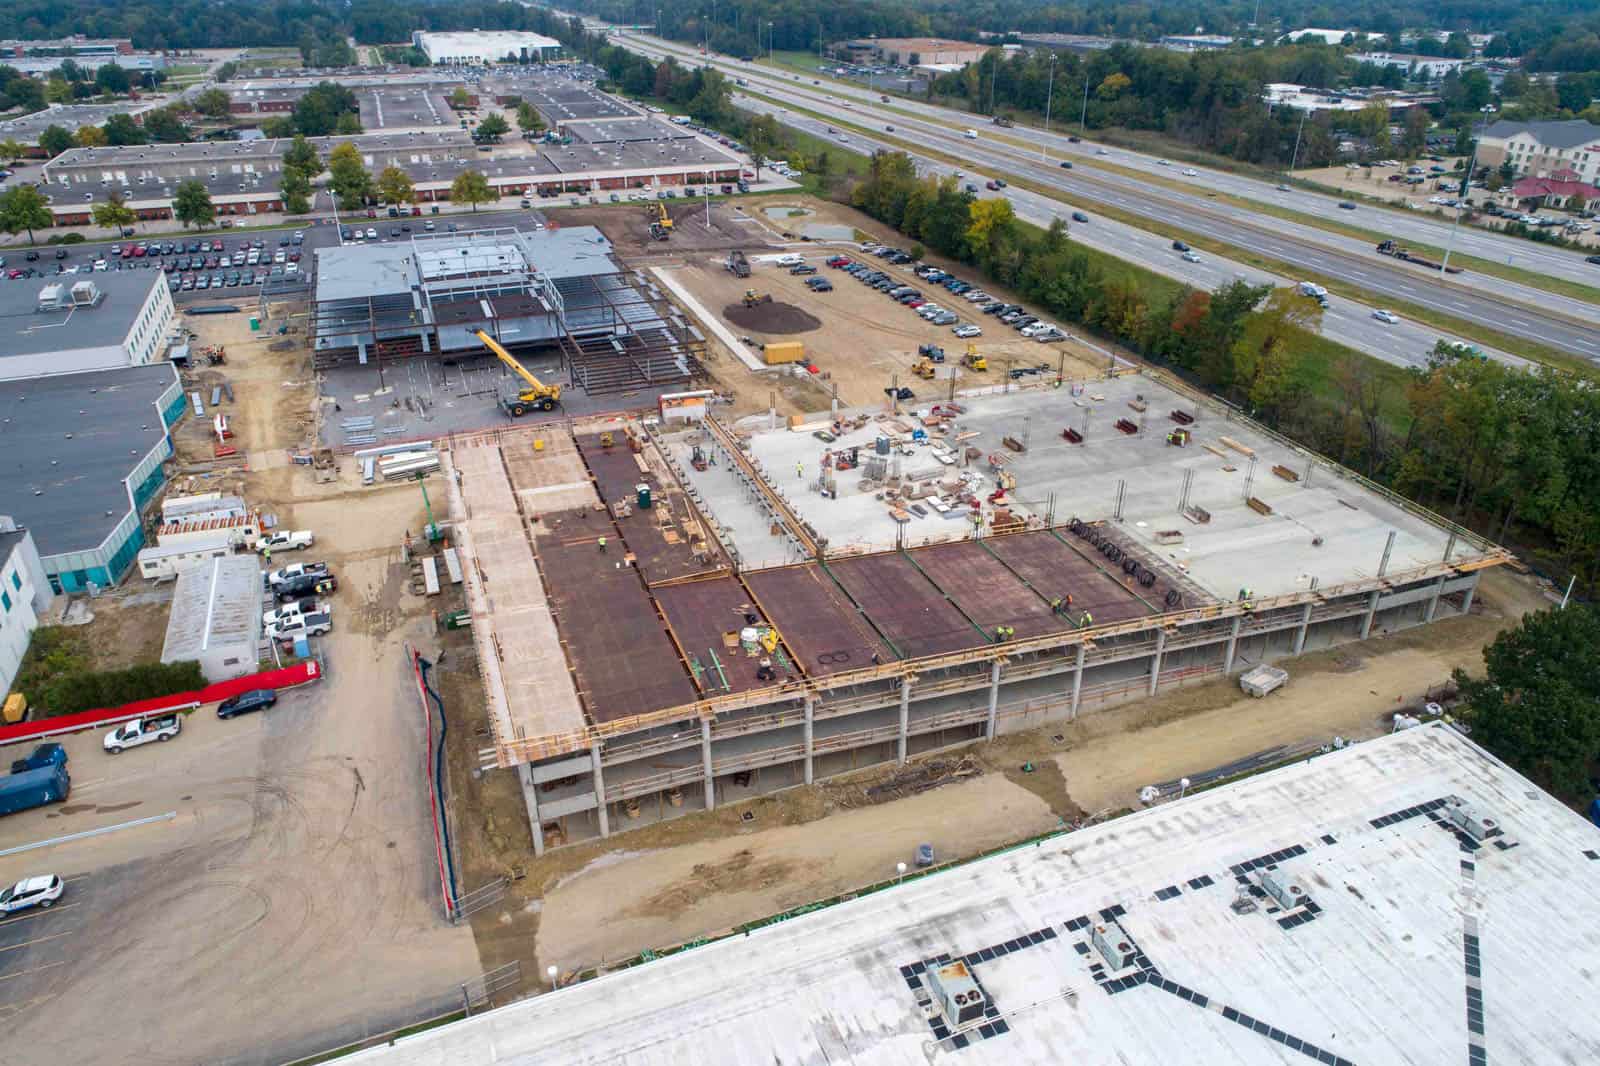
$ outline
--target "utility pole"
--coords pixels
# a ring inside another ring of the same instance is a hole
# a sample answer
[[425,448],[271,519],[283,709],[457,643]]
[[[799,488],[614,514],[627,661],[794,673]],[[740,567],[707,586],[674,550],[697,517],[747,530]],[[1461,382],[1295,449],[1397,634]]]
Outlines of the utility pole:
[[[1467,196],[1470,188],[1470,182],[1475,166],[1478,137],[1474,135],[1472,151],[1467,164],[1465,174],[1458,193],[1454,219],[1440,269],[1441,280],[1446,274]],[[1483,120],[1487,121],[1486,113]]]
[[1297,163],[1298,151],[1301,141],[1304,125],[1310,109],[1302,109],[1300,122],[1297,129],[1297,133],[1291,160],[1288,176],[1292,178],[1294,169]]
[[1084,83],[1082,109],[1080,117],[1080,126],[1084,134],[1087,134],[1086,119],[1086,115],[1089,87],[1090,76],[1087,62],[1085,62],[1084,69]]
[[1050,64],[1049,79],[1047,85],[1047,105],[1044,120],[1043,132],[1044,136],[1041,141],[1041,157],[1048,160],[1048,126],[1053,96],[1053,77],[1058,55],[1052,51],[1050,55]]

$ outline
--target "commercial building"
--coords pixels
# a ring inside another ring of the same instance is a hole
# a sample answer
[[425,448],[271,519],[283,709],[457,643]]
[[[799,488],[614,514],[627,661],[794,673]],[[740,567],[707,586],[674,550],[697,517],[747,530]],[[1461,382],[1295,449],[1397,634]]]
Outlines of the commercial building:
[[1361,111],[1370,100],[1362,95],[1337,92],[1289,83],[1270,83],[1264,86],[1263,96],[1270,105],[1314,112],[1323,111]]
[[576,381],[590,393],[625,391],[636,387],[685,383],[698,371],[704,341],[651,287],[639,285],[615,259],[610,242],[595,227],[577,226],[534,232],[510,228],[416,235],[411,242],[326,247],[315,252],[309,330],[317,369],[485,352],[474,331],[485,330],[517,354],[559,351]]
[[23,40],[11,39],[0,41],[0,57],[35,57],[39,56],[91,60],[108,60],[118,56],[127,56],[136,52],[131,39],[114,39],[89,38],[80,34],[57,39]]
[[477,106],[478,94],[460,78],[427,72],[391,73],[373,71],[360,73],[340,72],[328,77],[285,77],[255,78],[226,84],[232,113],[240,116],[285,114],[293,111],[298,101],[317,85],[330,80],[352,91],[357,97],[363,130],[456,127],[457,120],[448,105],[448,97],[458,90],[467,89],[469,106]]
[[[445,454],[455,545],[470,558],[466,582],[499,766],[525,765],[538,846],[581,840],[871,765],[1030,728],[1243,670],[1250,665],[1466,613],[1482,569],[1505,562],[1503,550],[1155,373],[1042,387],[975,389],[949,408],[741,432],[713,420],[681,432],[629,426],[640,451],[601,443],[617,425],[540,430],[537,450],[518,434],[453,444]],[[525,527],[516,500],[537,491],[540,524]],[[996,495],[998,466],[1016,485]]]
[[980,44],[938,38],[919,37],[915,38],[872,38],[847,41],[835,49],[859,64],[877,64],[905,67],[958,67],[981,60],[989,48]]
[[1184,52],[1219,50],[1231,47],[1237,39],[1227,35],[1213,35],[1195,34],[1193,35],[1168,35],[1161,38],[1159,44],[1167,49]]
[[1318,42],[1330,45],[1338,45],[1348,40],[1360,40],[1363,35],[1359,30],[1347,30],[1308,27],[1286,33],[1279,38],[1280,43],[1290,42],[1295,43],[1313,43]]
[[[871,1063],[877,1066],[925,1066],[929,1062],[1050,1066],[1071,1063],[1399,1064],[1592,1061],[1600,1052],[1600,1020],[1574,1005],[1593,990],[1600,954],[1594,894],[1572,890],[1597,876],[1595,827],[1445,725],[1430,725],[1390,735],[969,863],[775,920],[592,978],[350,1056],[351,1066],[541,1066],[574,1062],[735,1064]],[[562,959],[562,980],[602,960]]]
[[[115,193],[144,219],[171,218],[171,199],[179,182],[196,179],[206,185],[219,215],[244,215],[281,209],[282,158],[292,142],[288,139],[263,140],[69,149],[44,166],[43,180],[58,225],[89,224],[93,204]],[[310,138],[324,162],[335,146],[348,142],[356,146],[369,170],[376,172],[390,165],[414,168],[474,157],[474,144],[466,131],[454,128],[431,132],[420,131]]]
[[1348,58],[1359,63],[1370,63],[1378,66],[1405,69],[1411,78],[1431,82],[1439,81],[1449,73],[1461,71],[1470,62],[1466,60],[1410,54],[1381,52],[1354,53]]
[[437,32],[415,31],[411,41],[436,65],[463,66],[485,66],[503,62],[516,63],[542,62],[558,53],[561,47],[559,40],[530,32],[473,30],[462,32]]
[[164,483],[163,461],[173,452],[168,429],[184,414],[185,397],[175,369],[168,363],[0,382],[0,407],[7,415],[0,423],[0,446],[9,461],[0,465],[0,494],[13,518],[32,533],[49,586],[58,593],[113,585],[127,573],[143,543],[141,511]]
[[178,573],[161,658],[162,663],[197,660],[207,681],[214,683],[256,672],[262,635],[263,585],[259,560],[250,555],[224,555]]
[[53,278],[15,279],[0,287],[0,380],[14,380],[146,364],[159,357],[174,320],[175,311],[164,275],[155,270],[62,274]]
[[1509,160],[1518,176],[1553,179],[1558,171],[1569,171],[1576,176],[1574,180],[1591,184],[1600,184],[1600,127],[1582,119],[1560,121],[1524,121],[1500,120],[1491,124],[1479,135],[1477,153],[1479,166],[1498,167]]
[[[10,139],[36,150],[39,138],[49,126],[59,126],[74,135],[81,128],[103,126],[108,119],[117,114],[127,114],[137,123],[142,123],[144,113],[160,105],[158,101],[125,101],[111,104],[53,104],[40,111],[0,122],[0,139]],[[43,155],[41,149],[34,154]]]
[[[73,59],[82,67],[92,73],[95,68],[105,65],[118,66],[135,74],[164,70],[168,63],[164,54],[157,52],[140,52],[131,54],[118,54],[101,57]],[[28,57],[3,59],[4,64],[21,73],[36,77],[46,77],[61,66],[63,58]]]
[[1506,199],[1508,191],[1511,204],[1531,211],[1546,207],[1563,209],[1579,198],[1586,206],[1600,202],[1600,187],[1579,180],[1578,172],[1571,169],[1556,170],[1549,178],[1527,177],[1519,179],[1507,190],[1501,190],[1500,199]]
[[0,516],[0,692],[9,693],[41,614],[49,609],[53,595],[44,575],[42,564],[30,532],[8,516]]

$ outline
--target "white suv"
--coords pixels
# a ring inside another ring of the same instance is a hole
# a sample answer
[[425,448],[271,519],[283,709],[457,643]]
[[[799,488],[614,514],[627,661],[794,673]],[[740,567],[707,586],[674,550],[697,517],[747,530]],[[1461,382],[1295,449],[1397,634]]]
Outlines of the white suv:
[[64,883],[58,875],[42,875],[21,880],[0,892],[0,913],[12,913],[34,907],[49,908],[64,894]]
[[787,254],[782,256],[776,261],[778,266],[783,267],[789,267],[801,265],[806,261],[802,256],[795,254]]

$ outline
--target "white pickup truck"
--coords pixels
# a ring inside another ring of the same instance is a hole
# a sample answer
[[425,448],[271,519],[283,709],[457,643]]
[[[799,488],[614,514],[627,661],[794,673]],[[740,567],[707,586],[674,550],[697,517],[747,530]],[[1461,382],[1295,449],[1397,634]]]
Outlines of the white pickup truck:
[[182,719],[178,714],[173,713],[144,718],[126,722],[104,736],[103,741],[104,750],[111,754],[120,754],[124,749],[152,742],[165,742],[181,733]]
[[275,587],[291,579],[307,575],[327,575],[327,563],[315,562],[313,563],[294,563],[267,573],[266,577],[270,586]]
[[331,614],[331,606],[313,598],[292,602],[278,608],[263,613],[263,626],[270,626],[283,623],[308,614]]
[[301,550],[311,547],[314,543],[314,532],[307,530],[298,531],[279,531],[262,536],[256,543],[256,552]]
[[265,626],[264,630],[268,638],[277,640],[328,633],[332,629],[331,616],[325,612],[301,615],[284,621]]

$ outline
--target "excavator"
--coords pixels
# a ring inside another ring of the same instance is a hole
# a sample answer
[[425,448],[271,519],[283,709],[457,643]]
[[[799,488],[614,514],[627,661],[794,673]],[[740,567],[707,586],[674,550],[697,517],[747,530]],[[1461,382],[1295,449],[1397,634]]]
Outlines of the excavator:
[[745,307],[754,307],[763,304],[772,302],[772,297],[770,293],[762,293],[752,289],[747,289],[744,294],[743,299],[743,303]]
[[562,389],[560,385],[547,385],[525,367],[495,339],[483,330],[477,330],[474,335],[503,363],[516,373],[529,386],[511,395],[501,396],[501,405],[511,416],[520,417],[533,407],[543,411],[552,411],[560,401]]
[[978,352],[976,345],[969,343],[966,352],[961,360],[962,366],[975,371],[988,371],[986,357]]
[[657,201],[652,206],[654,210],[646,210],[651,218],[649,229],[650,235],[654,240],[663,241],[669,238],[673,229],[673,221],[663,203]]

